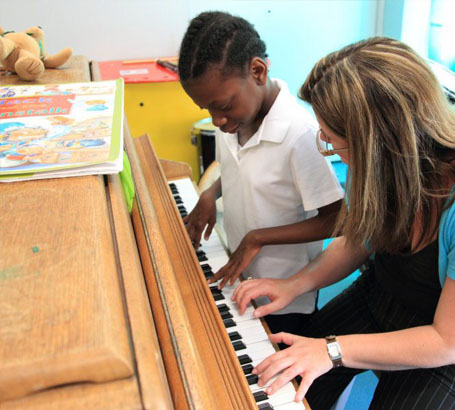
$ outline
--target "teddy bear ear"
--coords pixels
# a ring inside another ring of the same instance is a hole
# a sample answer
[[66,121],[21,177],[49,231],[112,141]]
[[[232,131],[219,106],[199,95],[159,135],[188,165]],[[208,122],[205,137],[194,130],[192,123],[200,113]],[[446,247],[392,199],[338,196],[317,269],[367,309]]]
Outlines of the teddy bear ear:
[[38,38],[42,39],[43,37],[43,32],[40,26],[33,26],[24,31],[29,35],[35,38]]

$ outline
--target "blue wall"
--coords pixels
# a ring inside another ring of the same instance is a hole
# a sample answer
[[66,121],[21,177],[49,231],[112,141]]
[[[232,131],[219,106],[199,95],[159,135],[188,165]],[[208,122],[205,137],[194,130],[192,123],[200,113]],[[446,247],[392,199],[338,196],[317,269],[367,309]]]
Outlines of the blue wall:
[[261,36],[266,43],[271,62],[270,75],[287,81],[292,92],[296,94],[314,64],[325,55],[346,45],[377,34],[376,29],[376,22],[378,2],[367,0],[324,0],[288,1],[284,0],[272,1],[261,1],[257,0],[247,1],[232,0],[228,1],[196,1],[192,1],[191,17],[204,10],[220,10],[239,15],[253,23]]

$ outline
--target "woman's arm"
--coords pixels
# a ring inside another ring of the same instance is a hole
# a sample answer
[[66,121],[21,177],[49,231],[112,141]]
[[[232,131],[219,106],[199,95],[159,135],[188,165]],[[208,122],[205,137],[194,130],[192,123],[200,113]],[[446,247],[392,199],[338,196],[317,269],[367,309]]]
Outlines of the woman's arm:
[[[455,364],[455,327],[453,323],[455,312],[455,281],[447,277],[446,279],[432,325],[416,327],[393,332],[374,334],[366,334],[339,336],[338,341],[340,345],[343,357],[343,365],[352,368],[386,370],[401,370],[413,368],[432,368],[447,365]],[[267,394],[272,394],[288,381],[298,375],[302,375],[302,381],[295,399],[301,401],[314,379],[330,370],[332,366],[327,351],[325,340],[301,337],[285,333],[280,333],[269,337],[274,342],[284,342],[292,346],[267,358],[255,368],[254,373],[259,374],[260,378],[258,385],[264,385],[272,377],[281,372],[281,374],[267,390]]]
[[451,364],[455,364],[455,326],[454,322],[455,312],[455,281],[447,277],[445,282],[436,311],[433,323],[427,326],[423,326],[387,333],[363,335],[351,335],[338,337],[343,354],[344,366],[358,368],[367,368],[383,370],[400,370],[417,367],[422,368],[432,368]]
[[344,237],[340,237],[333,240],[325,251],[294,275],[286,279],[259,279],[248,281],[243,281],[234,291],[232,299],[237,302],[241,315],[252,300],[261,296],[267,296],[272,303],[256,308],[255,317],[261,317],[281,309],[286,306],[299,295],[325,287],[342,279],[359,267],[369,258],[369,252],[363,247],[355,248],[348,244]]

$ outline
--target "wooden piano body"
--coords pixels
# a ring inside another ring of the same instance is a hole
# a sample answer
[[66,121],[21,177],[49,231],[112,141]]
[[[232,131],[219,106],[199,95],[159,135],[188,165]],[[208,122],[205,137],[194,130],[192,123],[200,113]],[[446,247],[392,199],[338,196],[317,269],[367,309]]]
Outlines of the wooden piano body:
[[[31,409],[253,409],[257,407],[219,316],[167,185],[167,179],[189,174],[189,167],[157,159],[146,138],[132,139],[125,120],[125,142],[136,186],[136,196],[131,217],[128,212],[118,176],[90,176],[18,182],[0,185],[0,368],[0,410]],[[97,66],[82,57],[74,57],[63,69],[46,71],[40,83],[78,82],[100,79]],[[20,84],[17,76],[0,77],[1,84]]]

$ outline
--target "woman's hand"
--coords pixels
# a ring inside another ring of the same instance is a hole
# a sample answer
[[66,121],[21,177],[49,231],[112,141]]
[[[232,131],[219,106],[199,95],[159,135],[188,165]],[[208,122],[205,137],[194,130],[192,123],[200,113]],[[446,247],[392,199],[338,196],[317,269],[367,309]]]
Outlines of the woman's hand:
[[253,314],[257,318],[261,317],[282,309],[288,305],[298,296],[303,293],[297,285],[294,276],[286,279],[260,279],[246,280],[240,283],[238,287],[233,291],[232,300],[236,302],[240,314],[243,314],[251,300],[255,299],[261,296],[265,296],[270,299],[271,303],[258,307]]
[[256,242],[254,235],[254,231],[250,231],[242,240],[236,250],[231,255],[227,264],[218,270],[214,276],[210,278],[209,283],[217,282],[220,278],[224,278],[219,285],[220,290],[227,284],[228,280],[231,287],[244,270],[249,266],[251,262],[259,252],[261,250],[261,246]]
[[202,234],[202,233],[206,227],[204,236],[205,240],[208,240],[215,224],[216,220],[216,206],[215,197],[210,190],[206,190],[201,195],[194,209],[183,220],[190,238],[195,249],[199,248]]
[[267,394],[271,395],[291,380],[300,375],[302,379],[295,397],[296,402],[302,401],[310,386],[316,378],[328,372],[333,366],[327,352],[326,341],[323,339],[315,339],[302,337],[287,333],[282,332],[277,334],[273,334],[269,336],[271,341],[275,343],[285,343],[291,347],[280,351],[268,357],[254,368],[253,373],[259,376],[258,385],[263,386],[273,377],[278,375],[275,381],[265,390]]

